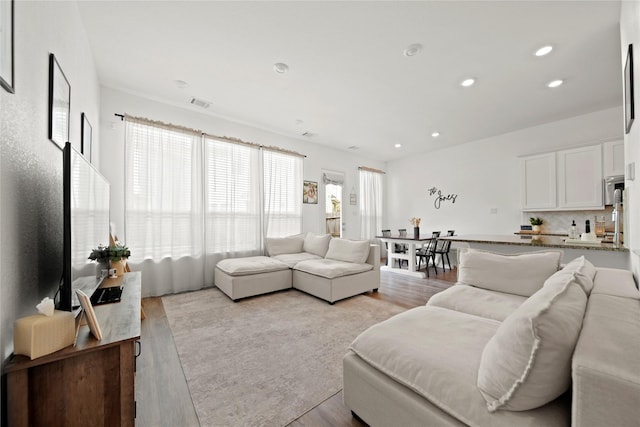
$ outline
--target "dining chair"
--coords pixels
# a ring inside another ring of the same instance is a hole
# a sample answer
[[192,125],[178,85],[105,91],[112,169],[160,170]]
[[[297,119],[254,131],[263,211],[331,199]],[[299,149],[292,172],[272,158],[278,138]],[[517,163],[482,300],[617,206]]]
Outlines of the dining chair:
[[425,247],[421,248],[416,251],[416,254],[418,258],[418,270],[420,270],[421,264],[422,259],[425,259],[427,277],[429,277],[429,260],[431,259],[436,275],[437,275],[437,268],[435,260],[435,251],[438,237],[440,237],[441,231],[433,231],[431,238]]
[[[451,272],[451,267],[450,262],[449,255],[451,244],[451,240],[437,240],[436,247],[434,251],[434,257],[439,254],[442,262],[443,273],[445,270],[445,266],[444,261],[446,256],[448,267]],[[455,230],[447,230],[447,236],[452,236],[455,234]]]
[[[384,229],[386,230],[382,230],[382,235],[383,237],[387,237],[391,235],[390,234],[391,230],[389,229]],[[385,242],[385,248],[387,252],[387,266],[388,264],[388,244],[389,243]]]
[[[394,247],[395,247],[395,252],[397,253],[401,253],[406,254],[408,249],[406,244],[398,244],[396,243]],[[398,229],[399,237],[406,237],[407,235],[407,230],[405,229]],[[400,269],[404,263],[405,261],[407,264],[407,268],[408,266],[408,261],[406,260],[398,260]]]

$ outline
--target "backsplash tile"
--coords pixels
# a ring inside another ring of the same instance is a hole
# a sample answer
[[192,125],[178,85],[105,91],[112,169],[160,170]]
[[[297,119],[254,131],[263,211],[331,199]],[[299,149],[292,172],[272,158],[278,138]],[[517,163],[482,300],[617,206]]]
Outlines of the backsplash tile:
[[[605,230],[612,233],[614,229],[614,224],[612,220],[612,214],[613,208],[609,206],[602,210],[570,211],[554,211],[524,212],[522,215],[522,224],[526,225],[530,224],[529,217],[540,217],[544,222],[542,226],[542,233],[556,233],[567,234],[574,219],[579,233],[585,232],[585,220],[590,220],[591,227],[593,231],[596,216],[605,216]],[[621,232],[623,229],[623,225],[621,220]],[[624,215],[621,213],[620,218]]]

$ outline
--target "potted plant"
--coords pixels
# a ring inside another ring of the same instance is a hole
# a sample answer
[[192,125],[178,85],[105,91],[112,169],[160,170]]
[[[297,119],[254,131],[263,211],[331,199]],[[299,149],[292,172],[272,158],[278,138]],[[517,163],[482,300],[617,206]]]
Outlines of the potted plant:
[[537,233],[540,233],[541,229],[541,225],[542,225],[544,221],[541,218],[537,217],[530,217],[530,223],[532,226],[532,230]]
[[125,265],[124,261],[132,254],[126,245],[116,241],[113,245],[108,246],[100,245],[92,251],[88,258],[92,260],[96,261],[100,264],[109,264],[109,268],[115,268],[116,270],[115,276],[120,276],[124,274]]

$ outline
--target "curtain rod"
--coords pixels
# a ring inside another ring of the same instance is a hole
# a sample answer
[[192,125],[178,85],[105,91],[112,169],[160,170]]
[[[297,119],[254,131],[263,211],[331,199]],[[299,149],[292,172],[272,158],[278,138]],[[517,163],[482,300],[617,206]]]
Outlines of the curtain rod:
[[178,130],[199,134],[203,136],[220,140],[227,142],[275,151],[306,158],[307,156],[292,150],[285,149],[274,146],[268,146],[243,140],[235,137],[220,136],[206,133],[200,130],[190,128],[160,121],[156,121],[145,118],[131,116],[127,114],[122,114],[114,113],[115,116],[120,117],[121,121],[127,119],[152,125],[157,125]]
[[369,167],[363,166],[361,166],[357,169],[361,170],[378,173],[382,174],[386,174],[387,173],[381,170]]

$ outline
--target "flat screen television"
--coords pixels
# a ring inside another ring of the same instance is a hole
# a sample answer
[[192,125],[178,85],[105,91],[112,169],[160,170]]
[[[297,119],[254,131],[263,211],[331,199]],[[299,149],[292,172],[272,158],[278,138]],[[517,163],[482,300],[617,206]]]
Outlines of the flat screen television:
[[88,259],[92,250],[100,245],[109,245],[110,225],[109,203],[110,199],[110,183],[67,141],[63,154],[63,204],[64,208],[63,217],[64,228],[63,239],[63,278],[61,282],[57,309],[68,311],[79,311],[79,302],[75,292],[78,288],[90,296],[101,283],[103,279],[96,263]]

